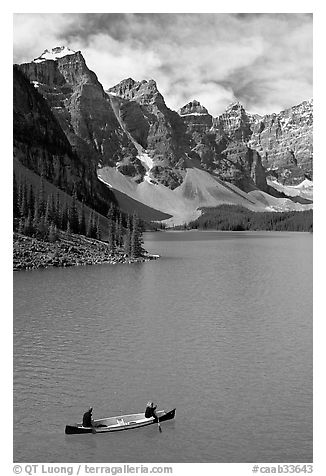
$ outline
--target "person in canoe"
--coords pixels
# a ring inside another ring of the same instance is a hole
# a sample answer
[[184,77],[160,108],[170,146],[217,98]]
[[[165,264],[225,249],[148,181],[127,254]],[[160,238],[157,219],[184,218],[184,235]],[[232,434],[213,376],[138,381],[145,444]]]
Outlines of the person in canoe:
[[158,406],[154,406],[154,403],[149,401],[147,404],[145,412],[145,418],[149,418],[154,417],[155,420],[159,419],[158,418],[155,411],[157,407]]
[[82,423],[84,427],[91,427],[93,426],[92,413],[93,408],[91,407],[89,407],[88,411],[85,412],[83,416],[83,423]]

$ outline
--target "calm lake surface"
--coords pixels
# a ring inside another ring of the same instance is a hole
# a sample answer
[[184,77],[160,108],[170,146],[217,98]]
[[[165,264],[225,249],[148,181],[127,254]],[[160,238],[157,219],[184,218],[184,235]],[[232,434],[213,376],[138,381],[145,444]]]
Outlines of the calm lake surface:
[[[219,232],[192,232],[145,233],[145,249],[162,256],[159,260],[140,264],[104,265],[63,269],[48,269],[14,273],[14,462],[21,462],[274,462],[312,462],[312,235],[307,233]],[[93,405],[95,418],[143,411],[150,398],[166,411],[176,407],[176,420],[163,423],[161,435],[156,425],[132,431],[94,435],[64,435],[65,424],[79,421],[89,405]]]

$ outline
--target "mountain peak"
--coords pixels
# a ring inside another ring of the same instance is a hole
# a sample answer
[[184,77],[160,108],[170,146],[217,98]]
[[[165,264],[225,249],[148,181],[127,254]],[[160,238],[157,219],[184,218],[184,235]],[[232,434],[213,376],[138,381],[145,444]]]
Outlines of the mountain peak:
[[119,83],[120,85],[125,84],[123,85],[129,84],[127,85],[133,86],[136,82],[133,78],[129,77],[129,78],[123,80]]
[[207,115],[208,113],[207,109],[201,105],[199,101],[195,100],[191,101],[181,108],[178,112],[180,116],[189,115]]
[[65,56],[70,55],[76,54],[76,52],[65,46],[58,46],[60,47],[55,47],[50,50],[46,49],[44,51],[39,57],[34,59],[33,61],[34,63],[38,63],[43,62],[49,60],[56,60]]
[[139,81],[135,81],[131,78],[129,78],[121,81],[121,82],[107,90],[107,93],[126,99],[133,100],[143,103],[153,102],[160,103],[164,103],[164,99],[158,90],[156,82],[152,79]]
[[244,109],[243,105],[237,100],[235,100],[226,107],[226,111],[236,110],[240,109]]
[[108,93],[112,95],[116,95],[122,97],[131,90],[132,90],[134,86],[136,83],[136,81],[130,77],[123,80],[119,83],[112,87],[107,90],[107,94]]

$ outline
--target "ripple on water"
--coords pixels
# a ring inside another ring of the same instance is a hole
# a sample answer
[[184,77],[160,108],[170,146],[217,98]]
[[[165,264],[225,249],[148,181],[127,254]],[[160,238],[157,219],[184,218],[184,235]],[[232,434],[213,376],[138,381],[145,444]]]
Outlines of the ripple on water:
[[[14,461],[73,462],[141,461],[180,462],[312,461],[312,239],[308,234],[227,234],[190,232],[186,234],[147,234],[146,248],[163,256],[158,261],[132,266],[100,266],[36,271],[14,274]],[[69,438],[63,434],[65,423],[79,421],[88,404],[93,404],[96,417],[139,411],[149,399],[156,400],[161,408],[177,407],[176,421],[165,423],[158,445],[158,431],[154,427],[95,438],[84,435]],[[36,424],[39,430],[36,436],[32,430]]]

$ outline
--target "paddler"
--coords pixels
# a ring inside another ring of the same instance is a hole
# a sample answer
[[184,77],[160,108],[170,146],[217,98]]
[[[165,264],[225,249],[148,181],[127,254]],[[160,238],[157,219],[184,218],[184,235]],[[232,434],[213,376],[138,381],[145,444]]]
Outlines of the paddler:
[[88,411],[85,412],[83,416],[83,426],[86,427],[91,427],[93,426],[92,413],[93,408],[91,407],[89,407]]
[[154,403],[150,401],[147,404],[145,411],[145,418],[149,418],[154,417],[155,420],[159,419],[158,418],[155,411],[157,407],[158,406],[154,406]]

